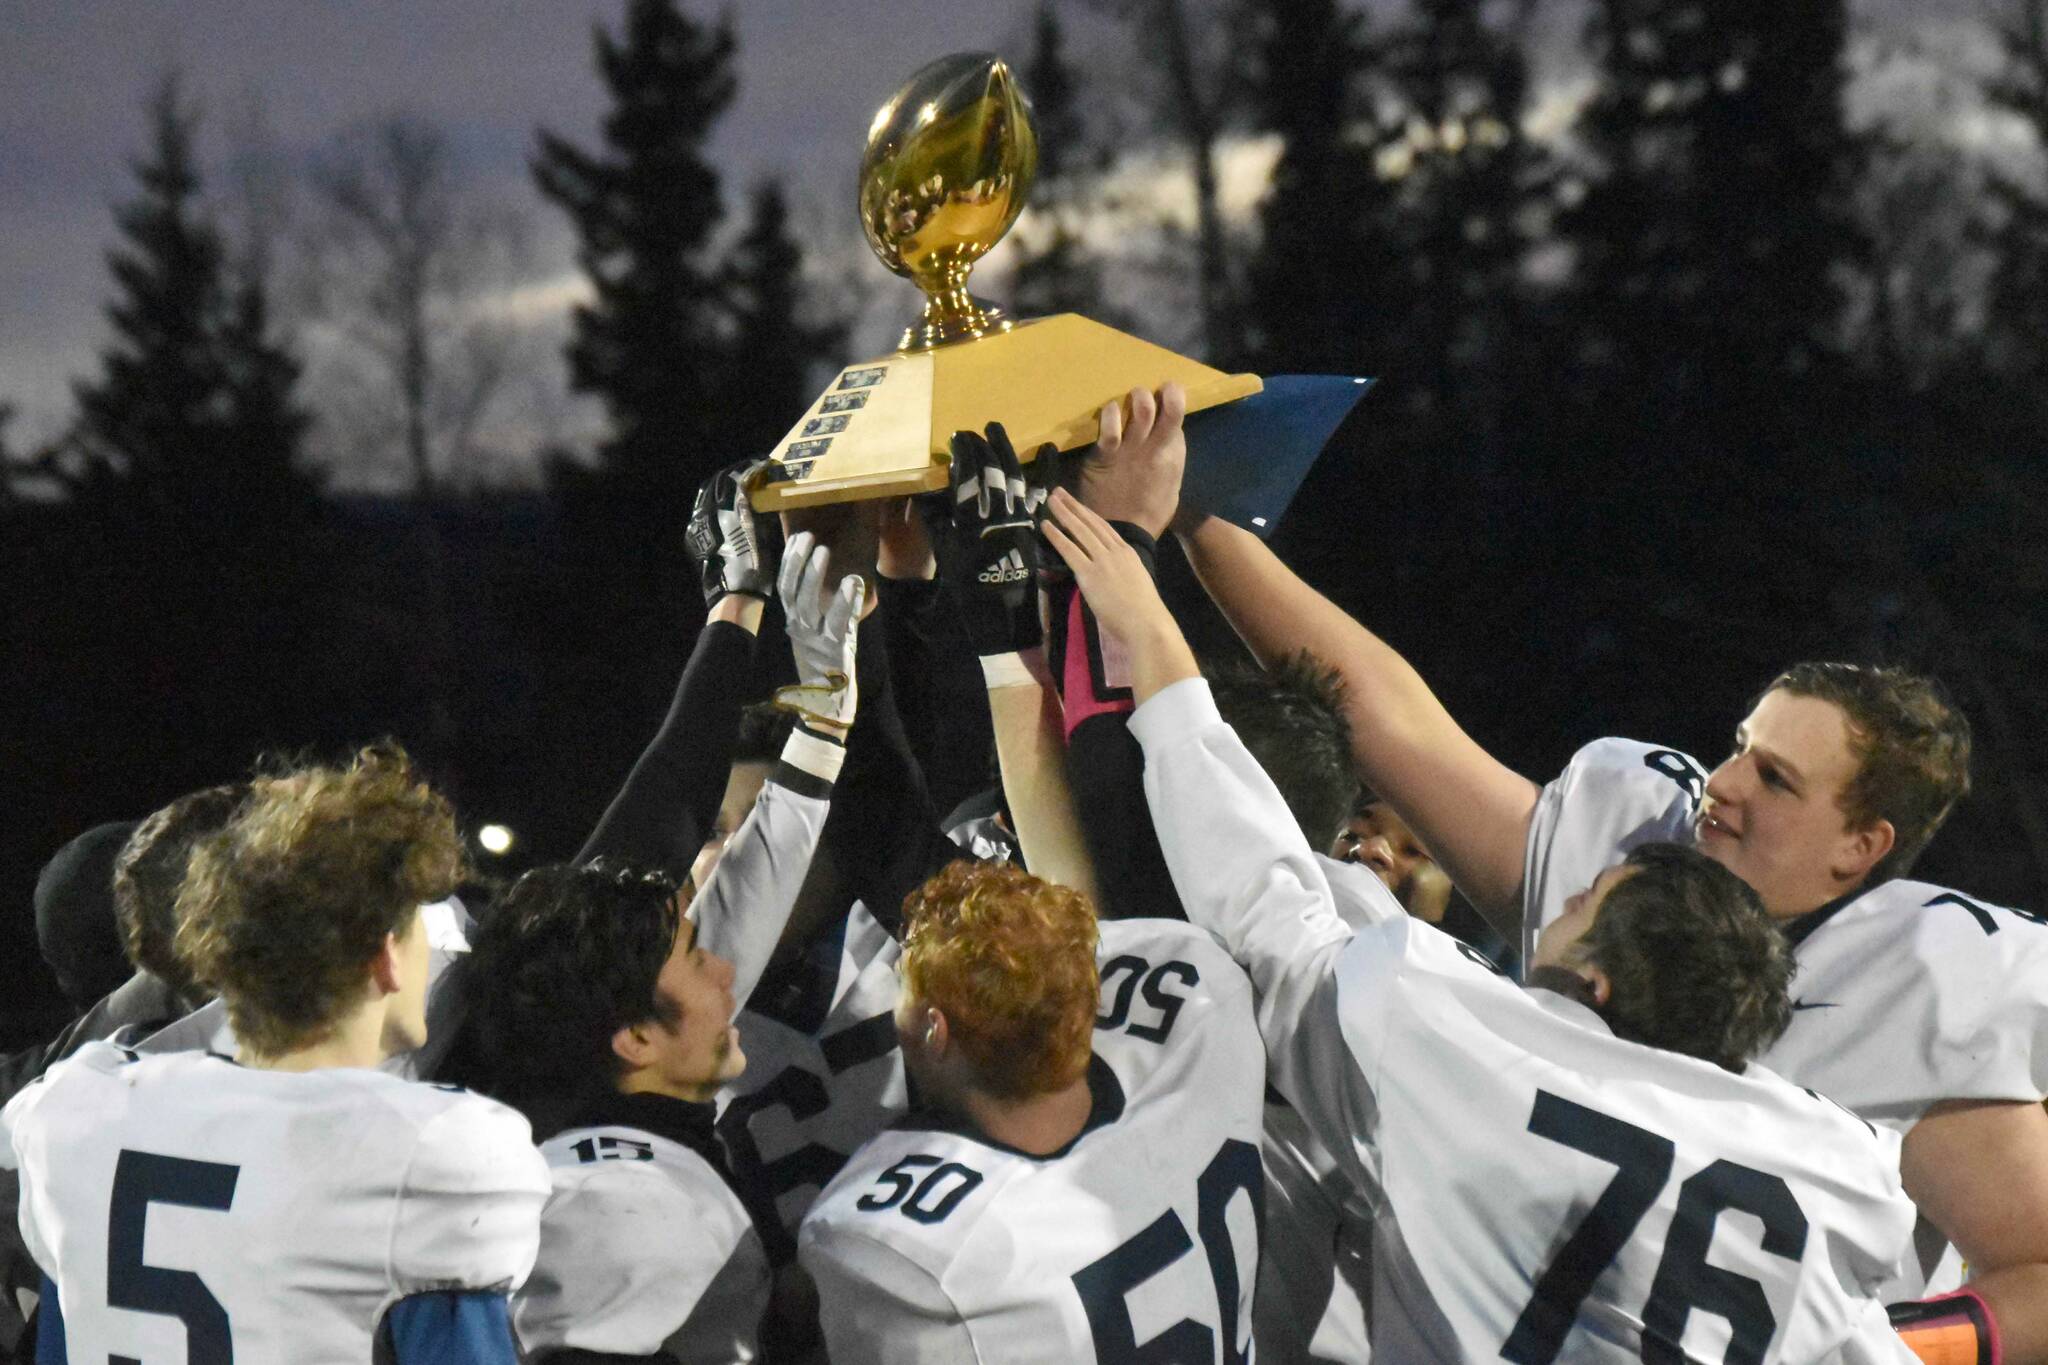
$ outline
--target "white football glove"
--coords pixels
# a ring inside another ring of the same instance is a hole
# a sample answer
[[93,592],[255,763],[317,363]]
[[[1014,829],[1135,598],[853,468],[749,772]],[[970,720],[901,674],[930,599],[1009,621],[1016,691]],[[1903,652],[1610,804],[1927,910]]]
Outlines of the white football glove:
[[777,584],[799,682],[777,690],[776,705],[829,732],[842,735],[853,722],[857,708],[856,659],[858,625],[865,602],[866,582],[859,574],[847,575],[832,589],[830,551],[807,530],[790,537],[782,556]]

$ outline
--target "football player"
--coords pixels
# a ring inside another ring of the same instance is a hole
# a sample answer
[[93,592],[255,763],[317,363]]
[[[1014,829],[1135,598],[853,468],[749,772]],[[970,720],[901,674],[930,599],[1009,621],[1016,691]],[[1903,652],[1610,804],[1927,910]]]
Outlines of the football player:
[[1792,942],[1800,968],[1793,1023],[1761,1061],[1904,1136],[1903,1178],[1923,1217],[1912,1250],[1885,1293],[1898,1302],[1939,1294],[1960,1284],[1957,1250],[1971,1271],[1965,1299],[1950,1305],[1976,1322],[1987,1353],[1996,1334],[2010,1363],[2048,1362],[2048,1031],[2048,920],[1906,878],[1914,860],[1967,789],[1968,726],[1931,683],[1900,671],[1839,664],[1797,664],[1768,687],[1736,730],[1732,754],[1710,773],[1678,750],[1613,738],[1589,745],[1546,787],[1514,773],[1468,738],[1408,662],[1292,574],[1258,538],[1214,518],[1185,518],[1181,541],[1209,593],[1262,661],[1310,649],[1345,675],[1360,774],[1406,818],[1473,903],[1526,951],[1591,877],[1641,841],[1670,839],[1691,843],[1750,883]]
[[533,1263],[547,1176],[524,1119],[493,1100],[382,1075],[376,1064],[425,1040],[429,946],[420,907],[448,896],[460,875],[461,845],[448,804],[418,779],[402,751],[378,746],[340,768],[314,767],[259,781],[231,824],[196,849],[179,895],[179,956],[222,995],[241,1049],[235,1058],[197,1051],[144,1058],[107,1041],[90,1044],[9,1103],[0,1152],[23,1172],[22,1232],[46,1277],[38,1358],[45,1361],[291,1359],[514,1361],[506,1302]]
[[1533,990],[1520,989],[1470,949],[1402,911],[1387,892],[1382,923],[1359,932],[1338,918],[1323,870],[1275,789],[1217,714],[1185,643],[1136,554],[1080,503],[1056,493],[1048,533],[1104,622],[1130,649],[1147,796],[1192,922],[1216,931],[1254,979],[1273,1082],[1383,1207],[1375,1228],[1373,1349],[1385,1359],[1801,1361],[1909,1359],[1873,1292],[1903,1248],[1914,1216],[1897,1180],[1898,1137],[1747,1064],[1790,1019],[1791,954],[1752,890],[1693,849],[1645,844],[1578,896],[1538,944]]
[[1262,1197],[1259,1151],[1263,1070],[1248,981],[1209,935],[1177,921],[1129,920],[1098,925],[1087,898],[1005,864],[959,862],[932,879],[906,904],[903,984],[894,1027],[922,1104],[855,1154],[813,1206],[801,1229],[798,1254],[817,1285],[826,1342],[835,1365],[875,1362],[1247,1360]]
[[[769,1292],[769,1264],[747,1210],[733,1188],[714,1133],[714,1098],[747,1065],[733,1017],[767,964],[793,897],[727,907],[726,937],[744,957],[736,963],[706,948],[693,917],[678,916],[676,882],[602,862],[534,870],[521,878],[484,923],[466,971],[477,981],[471,1038],[493,1089],[528,1115],[541,1133],[554,1187],[543,1216],[540,1261],[513,1314],[522,1345],[531,1358],[728,1362],[755,1359]],[[800,533],[784,557],[779,581],[801,682],[782,694],[800,716],[767,783],[824,800],[838,774],[857,704],[854,643],[867,585],[851,574],[829,593],[831,552]],[[782,870],[777,881],[792,890],[801,880],[801,868]],[[750,855],[736,851],[727,875]]]

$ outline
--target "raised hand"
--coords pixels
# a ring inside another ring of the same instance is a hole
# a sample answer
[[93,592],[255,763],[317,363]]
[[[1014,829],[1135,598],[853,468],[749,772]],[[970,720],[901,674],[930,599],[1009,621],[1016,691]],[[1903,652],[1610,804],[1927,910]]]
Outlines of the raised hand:
[[991,423],[985,436],[963,430],[952,437],[951,510],[945,525],[941,572],[956,590],[978,651],[985,655],[1031,648],[1040,643],[1036,587],[1041,552],[1035,526],[1042,519],[1046,496],[1058,475],[1058,452],[1049,444],[1042,447],[1027,473],[1001,424]]
[[1099,413],[1099,433],[1094,452],[1081,462],[1078,486],[1081,501],[1108,521],[1123,521],[1139,526],[1156,540],[1174,520],[1178,508],[1187,452],[1183,423],[1186,410],[1186,393],[1178,384],[1168,383],[1155,394],[1143,388],[1133,389],[1124,401],[1107,403]]
[[782,557],[778,586],[799,683],[777,690],[775,705],[798,714],[805,722],[841,736],[855,719],[858,701],[856,675],[857,628],[865,602],[866,582],[856,573],[834,581],[830,551],[807,530],[792,535]]
[[1051,494],[1048,518],[1042,527],[1046,539],[1064,561],[1101,626],[1124,644],[1132,659],[1134,696],[1140,704],[1156,690],[1198,672],[1193,656],[1139,553],[1103,518],[1063,489]]
[[698,566],[707,607],[714,607],[728,594],[741,593],[765,600],[770,594],[776,568],[771,522],[758,521],[747,496],[747,483],[762,461],[739,462],[715,473],[698,489],[684,538],[689,553]]

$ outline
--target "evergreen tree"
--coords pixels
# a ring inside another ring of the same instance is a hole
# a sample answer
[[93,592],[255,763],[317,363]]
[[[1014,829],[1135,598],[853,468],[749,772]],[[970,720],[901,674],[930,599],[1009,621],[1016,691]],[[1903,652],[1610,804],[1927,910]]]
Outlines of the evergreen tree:
[[802,249],[788,234],[788,206],[780,186],[768,182],[753,191],[748,229],[736,244],[728,263],[729,296],[735,313],[735,331],[727,364],[731,378],[722,410],[721,437],[735,459],[751,453],[767,455],[814,398],[820,370],[840,362],[847,328],[840,322],[810,323],[803,319],[807,306],[802,285]]
[[183,100],[176,78],[166,79],[150,103],[152,155],[134,166],[142,194],[116,213],[124,243],[108,256],[120,294],[107,310],[116,338],[102,354],[100,378],[76,388],[80,415],[64,469],[76,496],[190,524],[280,524],[302,519],[311,507],[314,481],[300,465],[299,447],[309,419],[292,397],[299,364],[267,335],[266,299],[254,280],[232,294],[225,276],[221,236],[198,202],[200,178],[192,150],[198,114]]
[[604,148],[594,153],[543,130],[533,170],[542,193],[572,217],[581,241],[579,260],[592,285],[594,300],[576,310],[568,355],[573,388],[604,400],[612,433],[600,451],[600,474],[635,502],[653,500],[665,516],[679,515],[697,481],[728,458],[729,438],[720,421],[728,327],[721,270],[705,256],[723,216],[718,173],[706,158],[705,141],[735,94],[733,38],[727,21],[708,26],[685,15],[673,0],[629,0],[622,33],[594,32],[597,66],[615,104],[603,122]]
[[1862,152],[1844,119],[1846,0],[1786,5],[1770,0],[1600,0],[1590,30],[1603,82],[1581,118],[1580,133],[1596,161],[1593,177],[1564,224],[1577,255],[1575,323],[1590,390],[1585,396],[1610,429],[1647,437],[1678,430],[1723,450],[1761,448],[1783,437],[1781,415],[1815,406],[1793,396],[1835,371],[1841,350],[1842,272],[1862,255],[1851,202]]
[[1361,120],[1371,112],[1361,95],[1365,55],[1362,17],[1345,11],[1335,0],[1268,0],[1258,6],[1251,92],[1253,127],[1279,136],[1281,148],[1261,210],[1262,238],[1251,264],[1244,307],[1252,364],[1266,370],[1380,372],[1384,367],[1376,348],[1405,309],[1397,262],[1386,239],[1370,230],[1385,223],[1391,193],[1374,166],[1375,127]]
[[[1987,319],[1994,366],[2022,395],[2028,413],[2024,424],[2038,429],[2042,381],[2048,377],[2048,258],[2048,189],[2038,175],[2022,175],[1994,166],[1988,172],[1991,211],[1980,232],[1994,260]],[[1988,104],[2022,122],[2039,148],[2048,148],[2048,0],[2018,0],[1993,28],[2001,50],[2001,66],[1983,87]]]
[[1012,313],[1027,318],[1074,311],[1117,325],[1104,294],[1100,262],[1090,257],[1080,234],[1080,219],[1089,207],[1100,157],[1093,152],[1081,105],[1078,75],[1065,59],[1063,30],[1051,0],[1041,0],[1035,19],[1033,52],[1024,75],[1024,87],[1031,98],[1038,132],[1039,164],[1029,224],[1044,240],[1029,248],[1020,244],[1012,278]]

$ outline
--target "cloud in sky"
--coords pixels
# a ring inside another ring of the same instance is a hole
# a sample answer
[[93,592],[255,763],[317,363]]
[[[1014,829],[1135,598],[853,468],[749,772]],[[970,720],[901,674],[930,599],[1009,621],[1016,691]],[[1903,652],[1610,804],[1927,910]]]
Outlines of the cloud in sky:
[[[482,4],[467,0],[181,0],[94,0],[89,4],[0,0],[7,13],[0,83],[10,94],[0,140],[0,396],[22,407],[17,441],[51,436],[70,413],[69,380],[89,374],[105,334],[106,250],[115,237],[109,206],[133,193],[128,163],[143,141],[142,97],[162,71],[177,66],[208,109],[205,149],[217,164],[253,93],[279,146],[301,161],[339,130],[403,108],[448,129],[477,188],[530,210],[538,227],[531,275],[477,305],[554,343],[582,289],[561,217],[532,191],[526,167],[536,125],[591,143],[605,102],[589,53],[592,24],[617,22],[618,0],[558,0],[545,4]],[[740,40],[740,94],[712,141],[726,176],[728,214],[741,215],[745,186],[765,174],[787,178],[818,282],[857,312],[856,349],[882,349],[917,303],[910,286],[887,275],[861,245],[851,207],[855,163],[871,112],[916,65],[946,51],[991,47],[1023,60],[1034,0],[764,0],[730,7]],[[1984,56],[1966,0],[1864,0],[1857,8],[1866,44],[1905,32],[1924,37],[1934,55],[1887,65],[1858,91],[1864,105],[1909,107],[1930,66],[1960,70]],[[1088,228],[1106,243],[1150,242],[1162,221],[1193,222],[1192,185],[1177,158],[1139,148],[1117,167],[1121,206]],[[1549,6],[1539,38],[1539,91],[1528,125],[1539,136],[1561,136],[1589,86],[1576,48],[1582,12],[1568,1]],[[1248,223],[1277,150],[1270,139],[1238,138],[1221,149],[1226,216]],[[1072,22],[1070,51],[1098,77],[1119,82],[1145,56],[1081,14]],[[1959,146],[2010,146],[2019,131],[1965,102],[1930,116]],[[535,401],[555,432],[587,430],[590,414],[561,394],[560,364],[548,354],[550,395]],[[1118,272],[1116,287],[1140,297],[1174,289],[1176,282],[1136,269]],[[1009,254],[1001,249],[983,266],[982,288],[998,294]]]

